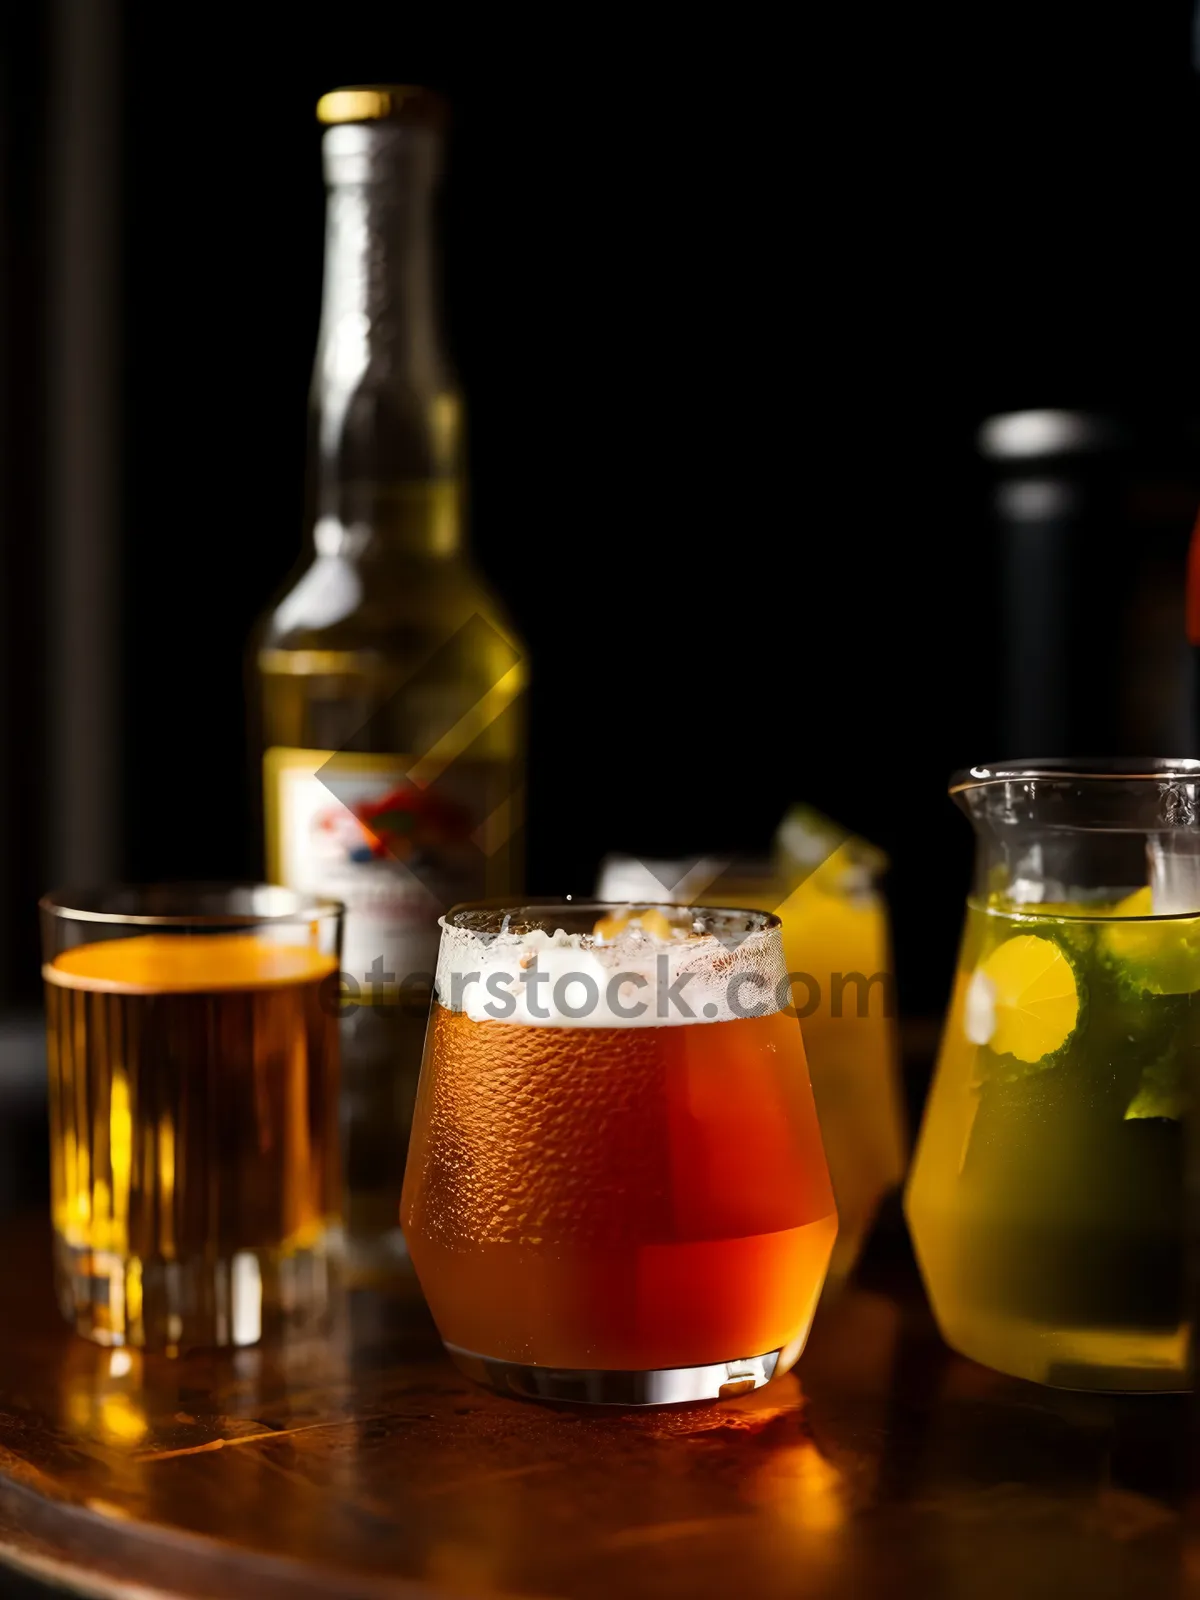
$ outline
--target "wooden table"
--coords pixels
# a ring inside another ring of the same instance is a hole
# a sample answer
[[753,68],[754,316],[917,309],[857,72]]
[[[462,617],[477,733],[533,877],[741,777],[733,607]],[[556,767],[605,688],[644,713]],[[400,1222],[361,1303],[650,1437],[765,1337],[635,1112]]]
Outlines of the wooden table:
[[1177,1593],[1182,1569],[1186,1402],[1173,1398],[1110,1398],[1055,1392],[1000,1377],[950,1353],[937,1338],[896,1231],[856,1286],[821,1312],[799,1372],[740,1400],[655,1413],[566,1411],[497,1397],[473,1387],[446,1362],[414,1289],[350,1294],[341,1334],[328,1348],[155,1360],[106,1352],[68,1334],[52,1306],[47,1227],[33,1220],[0,1233],[0,1559],[87,1594],[251,1597],[560,1596],[578,1600],[888,1596],[1155,1600]]

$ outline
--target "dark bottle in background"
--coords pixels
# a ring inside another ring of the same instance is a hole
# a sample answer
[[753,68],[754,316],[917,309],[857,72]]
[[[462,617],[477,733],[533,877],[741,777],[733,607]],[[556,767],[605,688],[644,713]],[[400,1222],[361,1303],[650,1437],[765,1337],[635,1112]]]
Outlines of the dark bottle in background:
[[1192,744],[1189,748],[1195,753],[1200,753],[1200,664],[1200,509],[1198,509],[1189,547],[1185,599],[1185,622],[1187,643],[1190,649],[1192,712]]
[[1192,671],[1184,631],[1183,581],[1190,526],[1200,494],[1195,432],[1177,418],[1129,418],[1101,412],[1046,409],[992,415],[981,426],[978,439],[994,536],[999,607],[996,641],[1001,740],[1006,756],[1186,754],[1192,750]]

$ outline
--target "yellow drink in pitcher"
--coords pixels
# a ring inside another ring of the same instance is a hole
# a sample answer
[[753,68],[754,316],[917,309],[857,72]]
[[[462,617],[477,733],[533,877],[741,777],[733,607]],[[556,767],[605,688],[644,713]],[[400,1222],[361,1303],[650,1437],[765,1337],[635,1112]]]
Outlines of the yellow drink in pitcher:
[[1151,908],[1147,887],[1106,908],[1062,905],[1004,909],[977,901],[970,903],[959,971],[906,1198],[906,1210],[925,1282],[944,1337],[962,1352],[1005,1373],[1070,1388],[1170,1390],[1187,1386],[1182,1260],[1185,1075],[1200,1049],[1200,916],[1138,916]]

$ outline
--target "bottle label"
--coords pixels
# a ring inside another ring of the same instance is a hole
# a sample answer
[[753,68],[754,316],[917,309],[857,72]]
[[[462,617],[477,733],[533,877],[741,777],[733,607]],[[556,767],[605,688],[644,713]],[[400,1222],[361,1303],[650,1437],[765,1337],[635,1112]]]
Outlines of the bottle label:
[[346,907],[341,968],[349,981],[345,992],[376,1002],[427,993],[435,970],[439,937],[438,917],[454,903],[479,898],[488,892],[490,802],[495,789],[495,764],[459,762],[434,785],[422,785],[415,758],[395,755],[332,752],[273,747],[264,756],[268,867],[272,880],[296,890],[339,899]]

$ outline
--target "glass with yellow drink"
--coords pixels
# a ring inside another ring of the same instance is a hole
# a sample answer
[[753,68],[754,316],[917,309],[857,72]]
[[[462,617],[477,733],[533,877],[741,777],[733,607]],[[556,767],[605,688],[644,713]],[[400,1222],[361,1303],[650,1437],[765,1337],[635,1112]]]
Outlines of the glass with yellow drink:
[[838,1210],[839,1229],[827,1280],[831,1288],[840,1284],[854,1266],[883,1197],[903,1180],[907,1153],[888,915],[879,880],[885,862],[880,853],[804,808],[794,808],[779,831],[775,859],[761,862],[713,859],[692,865],[610,856],[601,870],[600,891],[604,896],[652,894],[699,905],[736,904],[774,912],[780,917],[786,970],[792,975],[792,1003],[800,1018],[813,1089]]

